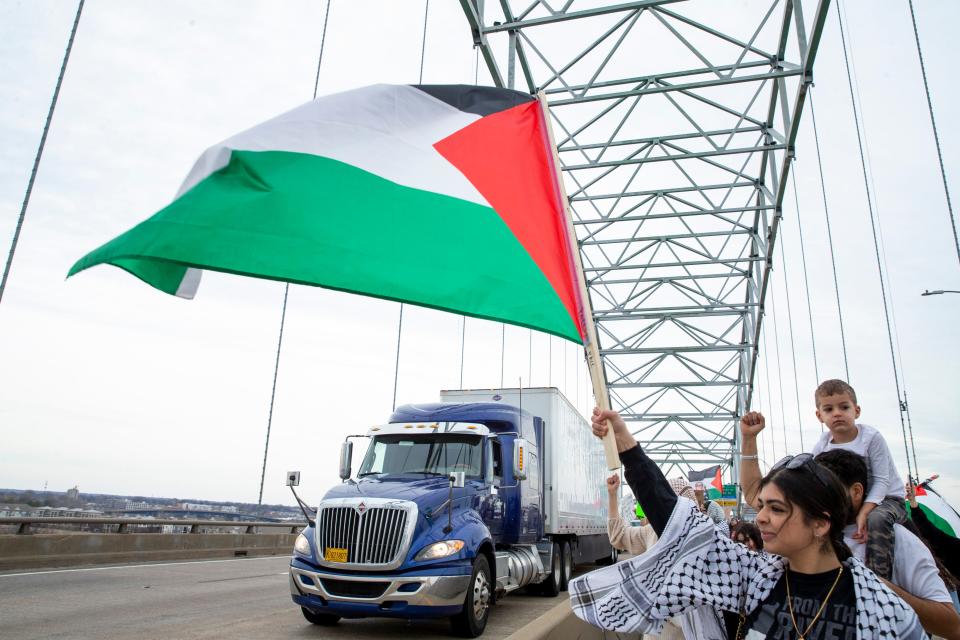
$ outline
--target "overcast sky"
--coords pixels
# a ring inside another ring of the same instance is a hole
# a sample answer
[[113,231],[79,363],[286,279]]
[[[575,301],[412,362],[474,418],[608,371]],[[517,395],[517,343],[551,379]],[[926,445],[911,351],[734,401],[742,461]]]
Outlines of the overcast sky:
[[[166,205],[203,148],[311,98],[326,2],[168,2],[88,0],[0,314],[0,487],[65,490],[256,502],[284,287],[278,283],[207,273],[195,300],[185,301],[160,293],[117,269],[101,266],[65,281],[73,261]],[[847,0],[846,7],[877,210],[881,218],[888,280],[921,475],[943,475],[937,485],[960,504],[959,448],[956,443],[960,294],[919,297],[924,289],[960,289],[960,269],[940,178],[906,0]],[[336,481],[337,449],[344,436],[388,419],[392,404],[399,304],[301,286],[291,287],[263,501],[290,503],[283,472],[299,468],[310,502]],[[859,394],[865,422],[880,427],[906,476],[896,394],[836,17],[830,13],[816,67],[814,88],[851,378]],[[798,423],[807,448],[821,430],[813,415],[814,363],[796,225],[802,219],[820,378],[845,377],[816,158],[808,110],[798,140],[797,178],[799,213],[789,192],[783,222],[784,270],[777,257],[766,356],[761,355],[759,404],[776,424],[761,451],[765,459],[800,450]],[[490,388],[501,382],[559,386],[585,413],[591,405],[585,371],[575,345],[507,326],[506,359],[501,365],[501,324],[469,319],[465,327],[461,317],[407,306],[404,313],[397,402],[435,401],[441,388]],[[74,2],[0,0],[0,237],[5,259],[75,11]],[[419,77],[424,2],[333,0],[319,84],[320,95],[380,82],[415,83]],[[950,0],[917,2],[919,26],[953,200],[960,198],[960,130],[956,123],[960,94],[952,81],[960,7]],[[473,83],[476,54],[458,2],[431,2],[423,74],[425,83]],[[792,318],[798,375],[793,373],[788,319]],[[730,0],[730,21],[748,3]],[[792,315],[788,318],[784,283],[789,285]]]

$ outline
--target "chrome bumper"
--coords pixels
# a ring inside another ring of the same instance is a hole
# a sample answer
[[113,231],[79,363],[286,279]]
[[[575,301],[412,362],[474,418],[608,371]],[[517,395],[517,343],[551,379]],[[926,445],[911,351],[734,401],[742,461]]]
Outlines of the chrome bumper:
[[[293,596],[308,594],[318,596],[332,602],[341,602],[371,604],[381,604],[387,602],[404,602],[412,606],[450,606],[463,604],[471,577],[467,575],[447,576],[350,576],[290,567],[290,589]],[[384,582],[389,583],[381,595],[374,597],[349,596],[332,593],[323,584],[324,579],[337,581],[366,583],[375,582]]]

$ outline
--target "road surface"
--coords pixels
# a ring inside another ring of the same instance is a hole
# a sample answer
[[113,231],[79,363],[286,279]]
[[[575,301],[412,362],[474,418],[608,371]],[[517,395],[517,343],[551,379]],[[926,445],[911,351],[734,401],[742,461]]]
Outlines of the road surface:
[[[353,640],[372,638],[441,638],[450,635],[447,620],[413,621],[386,619],[345,620],[335,627],[319,627],[307,623],[289,597],[286,556],[208,561],[147,564],[0,574],[0,636],[19,640],[63,638],[108,640],[241,638],[245,639],[312,638],[349,638]],[[516,591],[500,601],[491,613],[484,640],[504,638],[567,598],[566,592],[552,599]]]

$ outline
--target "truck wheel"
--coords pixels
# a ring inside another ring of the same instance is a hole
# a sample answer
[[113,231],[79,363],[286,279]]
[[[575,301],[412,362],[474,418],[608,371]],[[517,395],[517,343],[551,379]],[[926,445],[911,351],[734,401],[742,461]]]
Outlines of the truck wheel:
[[479,554],[473,564],[473,569],[462,611],[451,618],[451,628],[455,634],[462,637],[473,638],[480,636],[483,632],[487,623],[492,602],[492,585],[489,564],[485,556]]
[[559,543],[553,542],[551,552],[551,563],[550,572],[546,579],[541,583],[537,585],[539,594],[548,597],[556,597],[561,591],[562,572],[563,568],[561,547]]
[[301,607],[302,614],[306,620],[313,624],[323,626],[332,626],[337,624],[340,619],[340,616],[332,614],[315,613],[305,607]]
[[566,591],[573,572],[574,565],[573,560],[573,551],[569,542],[565,541],[561,543],[561,569],[560,591]]

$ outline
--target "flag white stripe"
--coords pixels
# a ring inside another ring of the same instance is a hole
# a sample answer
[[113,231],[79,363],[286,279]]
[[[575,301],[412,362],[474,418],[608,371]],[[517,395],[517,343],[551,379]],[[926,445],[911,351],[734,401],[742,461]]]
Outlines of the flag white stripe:
[[935,491],[931,488],[927,487],[927,495],[917,495],[917,501],[927,507],[950,525],[956,534],[960,535],[960,517],[954,509]]
[[231,150],[299,152],[331,158],[370,172],[401,185],[446,195],[489,206],[485,199],[462,174],[433,148],[433,144],[479,119],[478,115],[461,111],[411,86],[375,85],[319,98],[236,135],[206,150],[197,161],[178,192],[178,197],[228,163]]

